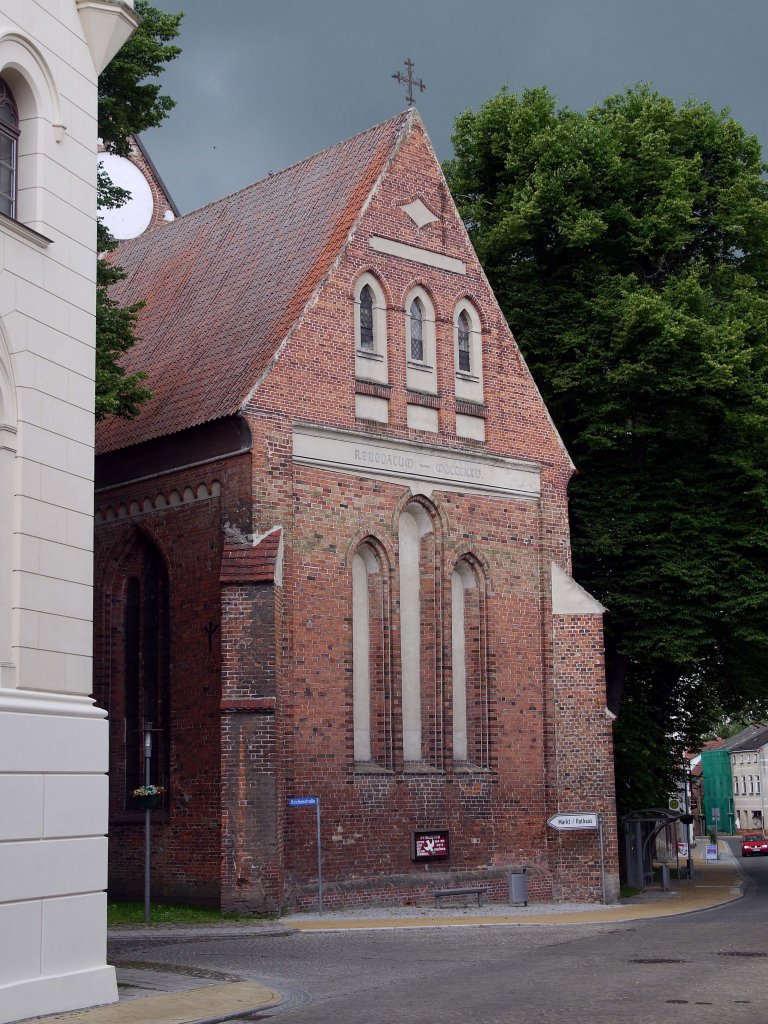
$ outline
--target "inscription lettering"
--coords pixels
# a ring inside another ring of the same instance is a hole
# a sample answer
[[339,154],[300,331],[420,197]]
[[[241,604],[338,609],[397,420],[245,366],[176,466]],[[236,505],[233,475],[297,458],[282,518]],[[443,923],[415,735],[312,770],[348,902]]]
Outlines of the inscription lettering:
[[438,462],[435,467],[436,472],[448,476],[460,477],[479,480],[482,479],[482,471],[480,467],[475,467],[466,465]]
[[524,497],[537,497],[540,490],[540,467],[535,463],[471,453],[449,453],[436,447],[386,438],[365,438],[343,431],[302,424],[294,426],[293,441],[293,460],[297,463],[326,469],[331,472],[344,473],[399,482],[410,486],[415,493],[429,493],[433,488],[461,492],[518,495]]
[[414,465],[414,459],[406,456],[393,453],[383,452],[376,450],[366,450],[355,447],[355,461],[360,463],[369,464],[373,464],[381,466],[392,466],[403,469],[412,469]]

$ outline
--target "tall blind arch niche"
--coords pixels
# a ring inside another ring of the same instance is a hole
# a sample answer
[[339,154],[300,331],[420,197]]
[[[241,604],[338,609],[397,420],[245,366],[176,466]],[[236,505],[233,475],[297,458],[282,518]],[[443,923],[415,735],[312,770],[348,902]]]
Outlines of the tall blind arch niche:
[[122,642],[124,777],[125,805],[129,809],[133,806],[132,791],[144,782],[143,730],[151,723],[153,734],[151,781],[168,789],[170,769],[170,626],[168,573],[161,553],[148,537],[139,533],[125,564],[122,616]]
[[435,312],[430,297],[422,287],[415,287],[408,293],[405,303],[406,365],[406,384],[410,390],[433,394],[437,392]]
[[442,762],[443,747],[442,736],[443,727],[442,716],[443,698],[442,689],[441,606],[439,573],[437,569],[437,539],[435,529],[436,517],[419,502],[411,501],[400,513],[398,528],[399,550],[400,613],[403,755],[406,764],[423,763],[438,767]]
[[386,384],[388,380],[387,355],[387,317],[386,300],[381,284],[372,273],[366,272],[359,277],[355,285],[354,292],[355,373],[356,378]]
[[0,336],[0,685],[11,684],[12,648],[13,534],[15,498],[16,416],[15,391],[9,355]]
[[453,759],[455,764],[484,768],[490,767],[490,713],[487,656],[487,619],[485,578],[478,564],[469,556],[465,556],[454,567],[451,578],[451,639],[452,661]]
[[386,560],[374,540],[368,539],[359,545],[352,559],[353,681],[353,707],[354,761],[359,764],[375,764],[388,769],[393,768],[393,752],[391,664],[390,589],[389,571]]

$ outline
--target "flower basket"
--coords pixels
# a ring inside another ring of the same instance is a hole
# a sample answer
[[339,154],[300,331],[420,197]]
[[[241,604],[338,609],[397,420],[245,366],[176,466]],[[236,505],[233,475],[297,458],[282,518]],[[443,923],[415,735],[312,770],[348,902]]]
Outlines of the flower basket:
[[134,797],[137,807],[144,810],[154,810],[161,806],[162,802],[162,794],[153,794],[151,795],[139,795]]
[[158,786],[154,784],[147,783],[131,791],[132,795],[139,809],[150,810],[156,809],[160,807],[165,790],[164,786]]

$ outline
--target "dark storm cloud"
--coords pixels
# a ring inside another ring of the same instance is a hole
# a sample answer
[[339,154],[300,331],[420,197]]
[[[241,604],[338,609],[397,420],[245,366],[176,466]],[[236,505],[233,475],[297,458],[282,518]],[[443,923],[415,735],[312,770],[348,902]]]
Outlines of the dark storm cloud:
[[404,91],[390,77],[410,55],[428,87],[416,102],[441,160],[449,156],[453,119],[464,107],[475,108],[506,82],[513,91],[545,83],[563,104],[582,110],[638,81],[650,81],[661,92],[681,101],[691,95],[731,109],[736,117],[765,142],[768,134],[765,45],[768,38],[768,6],[757,0],[545,0],[411,0],[178,0],[153,0],[164,11],[185,10],[180,41],[184,54],[164,72],[164,87],[179,103],[163,126],[146,134],[145,141],[176,202],[185,212],[243,186],[397,113],[405,106]]

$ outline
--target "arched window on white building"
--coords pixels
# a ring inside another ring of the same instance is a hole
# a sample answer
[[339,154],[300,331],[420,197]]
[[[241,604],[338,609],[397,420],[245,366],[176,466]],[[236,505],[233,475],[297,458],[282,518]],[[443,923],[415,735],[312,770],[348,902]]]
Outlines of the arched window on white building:
[[[49,231],[47,206],[57,187],[49,177],[57,166],[56,146],[65,136],[59,92],[54,78],[43,54],[25,35],[12,31],[0,32],[0,183],[0,210],[7,216],[45,235]],[[46,239],[37,239],[37,244],[45,246]]]
[[5,80],[0,76],[0,212],[13,219],[16,215],[17,181],[19,126],[19,117],[17,105],[12,92]]

